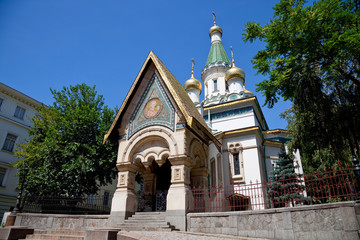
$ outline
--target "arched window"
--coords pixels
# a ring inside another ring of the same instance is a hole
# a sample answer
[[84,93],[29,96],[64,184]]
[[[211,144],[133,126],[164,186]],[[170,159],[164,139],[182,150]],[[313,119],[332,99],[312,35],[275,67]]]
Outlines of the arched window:
[[244,172],[244,167],[242,154],[243,150],[242,145],[238,142],[234,142],[236,143],[229,143],[228,146],[229,157],[229,161],[231,172],[231,176],[234,183],[245,183]]

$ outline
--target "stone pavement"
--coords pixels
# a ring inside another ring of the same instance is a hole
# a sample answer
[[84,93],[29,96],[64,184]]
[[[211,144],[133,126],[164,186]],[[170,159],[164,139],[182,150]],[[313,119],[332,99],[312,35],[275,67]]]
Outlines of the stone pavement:
[[251,238],[235,236],[216,234],[195,233],[176,231],[169,232],[153,231],[129,231],[131,232],[124,231],[120,231],[118,236],[118,240],[131,240],[135,239],[142,240],[184,240],[217,240],[221,239],[228,240],[265,240],[267,240],[263,238]]

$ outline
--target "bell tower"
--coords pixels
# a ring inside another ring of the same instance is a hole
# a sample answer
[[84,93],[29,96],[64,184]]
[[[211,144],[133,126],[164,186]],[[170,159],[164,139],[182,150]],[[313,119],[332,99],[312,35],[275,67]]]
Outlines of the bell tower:
[[211,46],[209,54],[205,66],[202,71],[201,76],[203,82],[205,86],[205,97],[204,106],[209,105],[213,103],[218,103],[220,98],[228,91],[228,88],[225,79],[226,72],[230,69],[231,65],[230,61],[228,57],[222,44],[221,36],[223,32],[221,27],[216,25],[215,13],[213,11],[214,21],[214,25],[209,29],[209,34],[211,41]]

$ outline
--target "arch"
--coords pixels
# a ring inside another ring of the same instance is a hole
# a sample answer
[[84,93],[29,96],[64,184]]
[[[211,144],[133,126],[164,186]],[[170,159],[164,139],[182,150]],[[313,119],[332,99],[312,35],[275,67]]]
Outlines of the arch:
[[188,156],[189,155],[193,161],[193,166],[196,168],[202,168],[200,167],[208,168],[207,154],[203,146],[200,141],[196,139],[192,139],[191,143],[190,141]]
[[131,137],[131,138],[123,153],[123,158],[125,162],[132,162],[134,156],[140,155],[143,157],[142,162],[149,160],[150,157],[153,156],[155,160],[162,160],[165,155],[167,156],[176,155],[178,154],[178,147],[174,137],[172,136],[172,132],[164,127],[157,126],[155,127],[149,127],[145,129],[141,130]]

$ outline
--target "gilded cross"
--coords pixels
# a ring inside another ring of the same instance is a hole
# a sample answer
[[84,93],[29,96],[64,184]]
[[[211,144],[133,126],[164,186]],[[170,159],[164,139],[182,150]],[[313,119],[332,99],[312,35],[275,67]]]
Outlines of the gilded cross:
[[234,58],[232,46],[230,46],[231,50],[232,61],[234,64]]
[[192,59],[192,75],[194,72],[194,67],[195,63],[193,57]]

